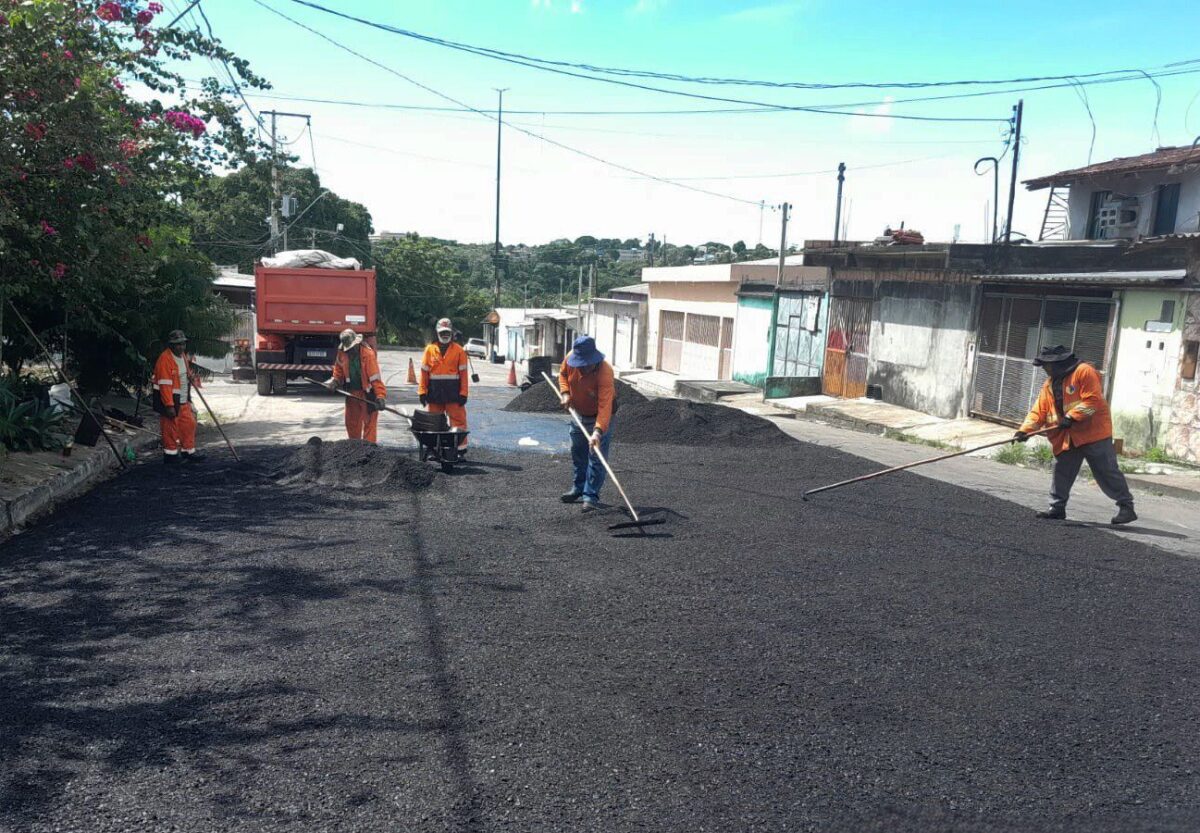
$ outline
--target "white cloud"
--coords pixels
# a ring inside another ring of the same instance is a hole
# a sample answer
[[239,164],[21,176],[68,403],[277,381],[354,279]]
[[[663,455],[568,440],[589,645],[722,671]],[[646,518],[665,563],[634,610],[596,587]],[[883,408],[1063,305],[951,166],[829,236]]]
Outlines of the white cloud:
[[583,12],[583,4],[582,0],[572,0],[571,5],[571,14],[579,14]]
[[725,15],[722,19],[727,23],[777,23],[792,18],[801,10],[801,3],[775,3],[748,7]]
[[552,0],[531,0],[532,7],[536,9],[540,8],[549,10],[551,8]]
[[652,14],[661,10],[670,0],[638,0],[629,8],[629,12],[633,14]]

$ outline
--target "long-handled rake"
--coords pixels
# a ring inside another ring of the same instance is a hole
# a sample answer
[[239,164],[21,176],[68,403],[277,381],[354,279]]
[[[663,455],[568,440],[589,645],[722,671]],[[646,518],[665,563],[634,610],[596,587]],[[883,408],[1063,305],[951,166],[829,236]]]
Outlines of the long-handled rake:
[[[661,518],[644,519],[640,517],[632,504],[614,472],[599,448],[594,448],[590,451],[600,461],[625,503],[628,511],[633,520],[610,525],[609,530],[615,530],[633,528],[642,529],[648,526],[660,525],[665,523],[665,519]],[[568,406],[567,409],[578,428],[587,437],[588,432],[577,412]],[[543,377],[552,390],[557,390],[549,374],[542,373]]]
[[[1009,444],[1017,440],[1011,437],[1003,440],[990,443],[972,448],[937,456],[906,464],[812,489],[803,493],[802,500],[807,501],[809,496],[848,485],[880,477],[889,474],[920,466],[970,454],[980,451]],[[1043,435],[1057,429],[1053,427],[1029,433],[1028,436],[1036,436]]]

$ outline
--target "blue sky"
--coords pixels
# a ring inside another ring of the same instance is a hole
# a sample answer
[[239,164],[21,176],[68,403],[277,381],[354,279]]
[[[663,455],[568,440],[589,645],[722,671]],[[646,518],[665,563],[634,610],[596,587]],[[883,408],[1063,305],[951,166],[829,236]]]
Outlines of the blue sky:
[[[975,158],[1000,153],[1003,124],[930,123],[776,112],[687,116],[511,116],[514,124],[621,165],[734,197],[727,200],[648,181],[506,129],[502,239],[530,243],[583,234],[643,238],[651,230],[673,242],[757,240],[778,241],[778,216],[737,200],[795,205],[791,240],[831,236],[836,182],[831,170],[844,160],[851,237],[870,238],[902,220],[934,239],[949,239],[958,223],[963,239],[980,239],[992,180],[972,173]],[[1077,74],[1120,68],[1151,68],[1200,56],[1193,7],[1180,3],[860,3],[712,0],[446,0],[437,2],[323,0],[323,5],[429,35],[548,58],[694,75],[832,83],[941,80]],[[470,241],[486,241],[493,235],[495,123],[474,114],[383,110],[255,97],[254,106],[312,113],[317,169],[330,188],[368,205],[378,229],[407,230]],[[544,73],[379,32],[282,0],[263,1],[419,82],[476,107],[495,108],[495,87],[508,87],[506,110],[684,109],[724,106]],[[338,49],[247,0],[203,0],[216,35],[273,83],[277,95],[442,106],[446,101]],[[648,82],[708,94],[794,105],[863,104],[864,112],[1006,119],[1020,94],[1027,101],[1021,175],[1029,177],[1087,163],[1092,127],[1078,93],[1073,88],[914,104],[887,101],[956,90],[786,90]],[[1097,130],[1093,161],[1152,150],[1155,88],[1140,80],[1086,88]],[[1200,132],[1200,73],[1161,79],[1163,96],[1158,125],[1163,144],[1189,144]],[[1045,193],[1018,192],[1016,229],[1036,235]],[[293,147],[310,163],[307,137]]]

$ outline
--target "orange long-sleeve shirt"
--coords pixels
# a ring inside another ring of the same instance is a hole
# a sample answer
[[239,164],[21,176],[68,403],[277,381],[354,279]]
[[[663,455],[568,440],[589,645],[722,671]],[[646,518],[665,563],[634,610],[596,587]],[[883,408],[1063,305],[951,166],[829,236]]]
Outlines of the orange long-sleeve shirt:
[[560,370],[559,379],[560,391],[569,395],[569,406],[573,408],[582,416],[596,419],[596,427],[607,433],[612,417],[615,392],[613,369],[607,361],[585,368],[573,368],[564,360]]
[[1032,408],[1021,427],[1021,431],[1030,432],[1056,425],[1062,416],[1068,416],[1074,422],[1068,429],[1050,432],[1047,436],[1055,455],[1072,448],[1112,437],[1112,426],[1109,406],[1104,398],[1101,376],[1091,365],[1081,362],[1063,381],[1063,414],[1058,414],[1051,379],[1045,382]]
[[[358,381],[363,391],[370,390],[376,398],[386,399],[386,386],[383,382],[376,352],[365,344],[361,344],[359,348],[359,363],[361,367],[361,377]],[[339,350],[332,372],[333,378],[339,383],[345,384],[349,379],[351,363],[347,352]]]
[[[163,351],[156,361],[154,369],[154,384],[157,388],[163,405],[170,407],[175,404],[174,398],[177,394],[182,398],[185,390],[179,368],[178,360],[173,351],[168,348]],[[197,374],[191,372],[191,359],[185,352],[183,358],[189,369],[188,376],[191,387],[200,387],[200,381]]]
[[430,402],[445,404],[456,401],[457,397],[467,397],[469,392],[468,375],[468,358],[463,348],[455,342],[451,342],[443,353],[440,343],[434,343],[427,346],[423,354],[418,386],[418,394],[427,396]]

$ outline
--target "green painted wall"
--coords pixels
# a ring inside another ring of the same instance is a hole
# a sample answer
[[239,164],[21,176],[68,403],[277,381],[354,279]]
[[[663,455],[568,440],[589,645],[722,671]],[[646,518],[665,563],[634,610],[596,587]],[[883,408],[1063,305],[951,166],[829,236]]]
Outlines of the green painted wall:
[[768,374],[774,303],[774,298],[740,297],[738,301],[738,312],[735,329],[733,364],[733,376],[734,380],[762,388]]

